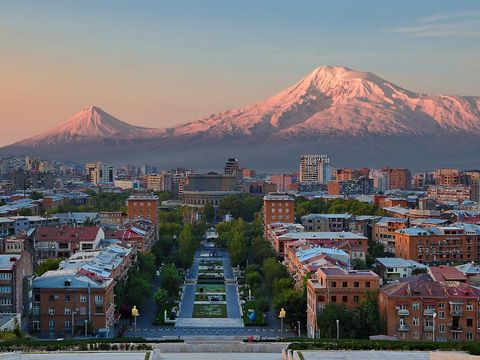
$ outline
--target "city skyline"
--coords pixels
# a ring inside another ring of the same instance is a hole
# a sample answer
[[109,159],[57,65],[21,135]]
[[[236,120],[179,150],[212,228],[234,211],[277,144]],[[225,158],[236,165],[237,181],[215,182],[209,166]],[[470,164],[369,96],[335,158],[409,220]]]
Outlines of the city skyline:
[[346,1],[333,5],[306,1],[292,5],[269,0],[260,4],[209,2],[199,5],[193,2],[173,3],[147,3],[139,9],[125,2],[116,2],[114,9],[107,4],[46,1],[42,3],[4,4],[0,18],[0,41],[8,55],[0,59],[0,68],[6,72],[0,88],[0,119],[9,136],[0,139],[0,145],[6,145],[62,123],[86,105],[97,105],[135,125],[159,128],[185,123],[216,112],[257,102],[292,84],[313,69],[322,65],[340,65],[375,73],[411,90],[435,94],[480,95],[480,81],[475,46],[480,39],[479,5],[472,2],[438,1],[434,9],[427,3],[402,2],[385,4],[377,1],[359,4]]

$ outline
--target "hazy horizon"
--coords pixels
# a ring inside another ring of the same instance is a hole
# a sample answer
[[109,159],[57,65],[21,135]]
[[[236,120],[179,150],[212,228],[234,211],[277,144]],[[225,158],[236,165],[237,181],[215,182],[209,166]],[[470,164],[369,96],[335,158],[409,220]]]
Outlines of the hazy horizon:
[[326,5],[314,1],[286,2],[270,0],[258,3],[213,1],[197,2],[142,2],[141,6],[124,1],[104,2],[85,1],[81,2],[48,0],[43,2],[4,3],[0,15],[0,43],[6,56],[0,58],[2,81],[0,85],[0,120],[5,134],[0,140],[1,146],[38,134],[63,122],[87,105],[95,105],[124,121],[134,125],[158,128],[168,127],[222,111],[260,101],[291,85],[320,65],[339,65],[370,72],[409,90],[433,94],[480,95],[480,3],[471,1],[448,1],[422,2],[342,1]]

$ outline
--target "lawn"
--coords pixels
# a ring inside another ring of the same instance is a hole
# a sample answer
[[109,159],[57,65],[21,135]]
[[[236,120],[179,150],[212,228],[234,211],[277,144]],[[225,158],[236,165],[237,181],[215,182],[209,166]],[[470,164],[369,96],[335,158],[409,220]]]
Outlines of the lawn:
[[203,291],[207,293],[225,293],[225,285],[215,284],[206,284],[202,285],[197,285],[196,289],[196,293],[200,293],[200,288],[203,288]]
[[[264,326],[266,325],[264,321],[263,314],[258,308],[258,307],[255,301],[246,301],[242,307],[243,309],[243,317],[244,325],[249,326]],[[252,323],[248,317],[249,311],[249,309],[253,309],[255,311],[256,315],[256,320]]]
[[223,266],[223,261],[219,261],[217,260],[213,261],[205,260],[201,260],[199,264],[199,265],[208,266]]
[[225,304],[195,304],[193,310],[193,318],[227,318],[227,308]]
[[198,292],[195,296],[195,301],[209,301],[209,296],[221,297],[222,300],[220,301],[226,301],[226,295],[222,294],[208,295],[204,295],[203,300]]

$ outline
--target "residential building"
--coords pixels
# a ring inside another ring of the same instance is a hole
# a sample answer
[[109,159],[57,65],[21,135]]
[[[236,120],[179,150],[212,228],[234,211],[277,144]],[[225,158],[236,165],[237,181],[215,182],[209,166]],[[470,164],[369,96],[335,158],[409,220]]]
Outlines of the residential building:
[[408,169],[392,168],[383,168],[382,171],[388,179],[387,189],[393,190],[396,189],[402,190],[406,190],[410,189],[411,185],[411,174]]
[[275,194],[270,194],[263,197],[263,220],[265,228],[270,224],[279,222],[288,223],[295,223],[295,201],[293,197],[285,193],[273,193]]
[[379,290],[379,308],[382,319],[387,324],[387,335],[396,337],[403,340],[432,340],[444,342],[449,341],[479,341],[478,304],[480,300],[480,290],[474,287],[458,281],[435,281],[427,273],[406,279],[398,283],[387,285]]
[[311,214],[303,216],[302,215],[301,222],[304,227],[306,231],[325,232],[348,231],[350,230],[350,224],[353,222],[354,218],[351,214],[346,213],[344,214]]
[[22,252],[18,254],[0,254],[0,313],[17,313],[21,314],[22,318],[27,316],[31,310],[31,292],[30,284],[33,273],[32,256],[26,252]]
[[395,231],[395,252],[396,256],[406,259],[414,260],[426,264],[443,264],[451,262],[469,262],[478,260],[477,242],[478,235],[476,230],[472,231],[465,227],[459,226],[451,226],[447,227],[417,228],[406,228]]
[[442,168],[443,169],[439,169],[435,170],[434,177],[435,181],[435,185],[440,186],[455,186],[460,184],[460,173],[458,169],[454,169]]
[[372,271],[364,270],[348,270],[337,267],[332,267],[328,268],[318,268],[315,276],[307,281],[307,333],[309,337],[318,337],[317,315],[322,312],[325,305],[331,303],[344,305],[346,308],[351,309],[358,307],[366,300],[368,296],[375,296],[380,286],[380,277]]
[[159,198],[154,195],[131,195],[127,200],[127,215],[130,220],[139,219],[146,219],[156,226],[158,222],[158,216]]
[[224,171],[225,176],[226,175],[230,175],[238,177],[240,175],[242,175],[242,172],[240,170],[240,168],[238,160],[235,158],[229,158],[226,163]]
[[434,199],[438,202],[442,203],[455,202],[462,202],[466,200],[470,200],[470,187],[463,185],[457,185],[455,186],[429,186],[427,189],[427,196]]
[[386,282],[396,281],[400,279],[414,275],[414,271],[424,271],[428,269],[428,267],[415,261],[406,259],[398,258],[376,258],[375,265],[376,273],[380,275]]
[[100,162],[90,163],[86,165],[87,181],[88,181],[95,185],[110,184],[114,182],[115,174],[115,170],[113,166],[109,164]]
[[398,229],[402,229],[409,226],[408,220],[403,218],[389,217],[381,217],[373,226],[373,241],[380,242],[384,247],[385,251],[391,253],[395,254],[395,234]]
[[331,173],[330,158],[326,155],[302,155],[300,159],[300,182],[308,184],[327,184],[331,179]]

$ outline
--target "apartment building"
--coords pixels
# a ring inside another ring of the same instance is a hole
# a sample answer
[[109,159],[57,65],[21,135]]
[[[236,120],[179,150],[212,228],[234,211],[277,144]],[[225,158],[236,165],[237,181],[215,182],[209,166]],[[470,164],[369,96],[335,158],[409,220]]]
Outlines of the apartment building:
[[406,281],[385,286],[379,292],[379,307],[380,313],[387,326],[387,335],[407,340],[463,341],[476,341],[480,339],[478,330],[479,326],[478,315],[480,296],[480,290],[467,284],[457,281],[434,281],[427,273],[410,278]]
[[19,313],[23,317],[27,316],[31,310],[31,292],[30,284],[33,273],[32,258],[30,254],[26,252],[22,252],[19,254],[0,254],[0,313]]
[[110,278],[105,278],[94,273],[83,270],[57,270],[48,272],[33,280],[33,305],[31,329],[33,333],[40,337],[57,338],[71,337],[78,333],[83,333],[86,327],[91,334],[108,334],[115,321],[114,314],[115,307],[114,300],[114,280]]
[[397,281],[403,278],[408,277],[413,275],[415,270],[427,270],[428,267],[412,260],[397,258],[376,258],[375,263],[375,271],[387,282]]
[[394,168],[387,168],[382,169],[383,174],[384,174],[388,181],[387,188],[391,190],[397,189],[402,190],[406,190],[410,189],[411,185],[411,174],[408,169]]
[[395,253],[395,235],[397,230],[402,229],[408,227],[408,220],[403,218],[389,217],[381,217],[373,226],[373,239],[374,241],[382,243],[386,251],[390,253]]
[[105,234],[102,228],[98,226],[70,227],[71,226],[55,227],[49,227],[39,226],[33,234],[34,248],[39,259],[56,258],[67,258],[78,251],[95,250],[98,246],[101,240],[105,239]]
[[436,169],[434,173],[435,185],[442,186],[455,186],[460,184],[460,173],[458,169],[455,169],[444,168],[440,169]]
[[331,177],[331,173],[330,158],[326,155],[302,155],[300,159],[300,182],[307,184],[326,184],[330,181]]
[[370,295],[374,296],[378,290],[380,285],[380,277],[372,271],[364,270],[348,270],[338,267],[318,268],[315,276],[307,281],[307,332],[309,337],[316,337],[318,329],[317,326],[317,316],[328,303],[341,304],[350,309],[360,306],[367,298]]
[[451,226],[447,227],[417,228],[406,228],[395,231],[395,252],[396,256],[417,261],[421,263],[434,265],[452,262],[469,262],[478,260],[478,252],[477,248],[478,238],[478,230],[471,227],[461,226]]
[[158,222],[158,216],[159,198],[154,195],[131,195],[127,200],[127,215],[130,220],[139,219],[146,219],[156,225]]
[[263,197],[263,220],[265,228],[270,224],[279,222],[288,223],[295,223],[295,201],[293,197],[287,194],[283,193],[272,193]]
[[325,232],[348,231],[350,230],[350,226],[354,219],[354,217],[350,214],[346,213],[344,214],[311,214],[302,216],[301,221],[302,225],[305,227],[306,231],[321,231]]
[[442,203],[455,202],[462,202],[466,200],[470,200],[470,187],[465,185],[458,185],[454,186],[429,186],[427,189],[427,197],[434,199],[438,202]]

